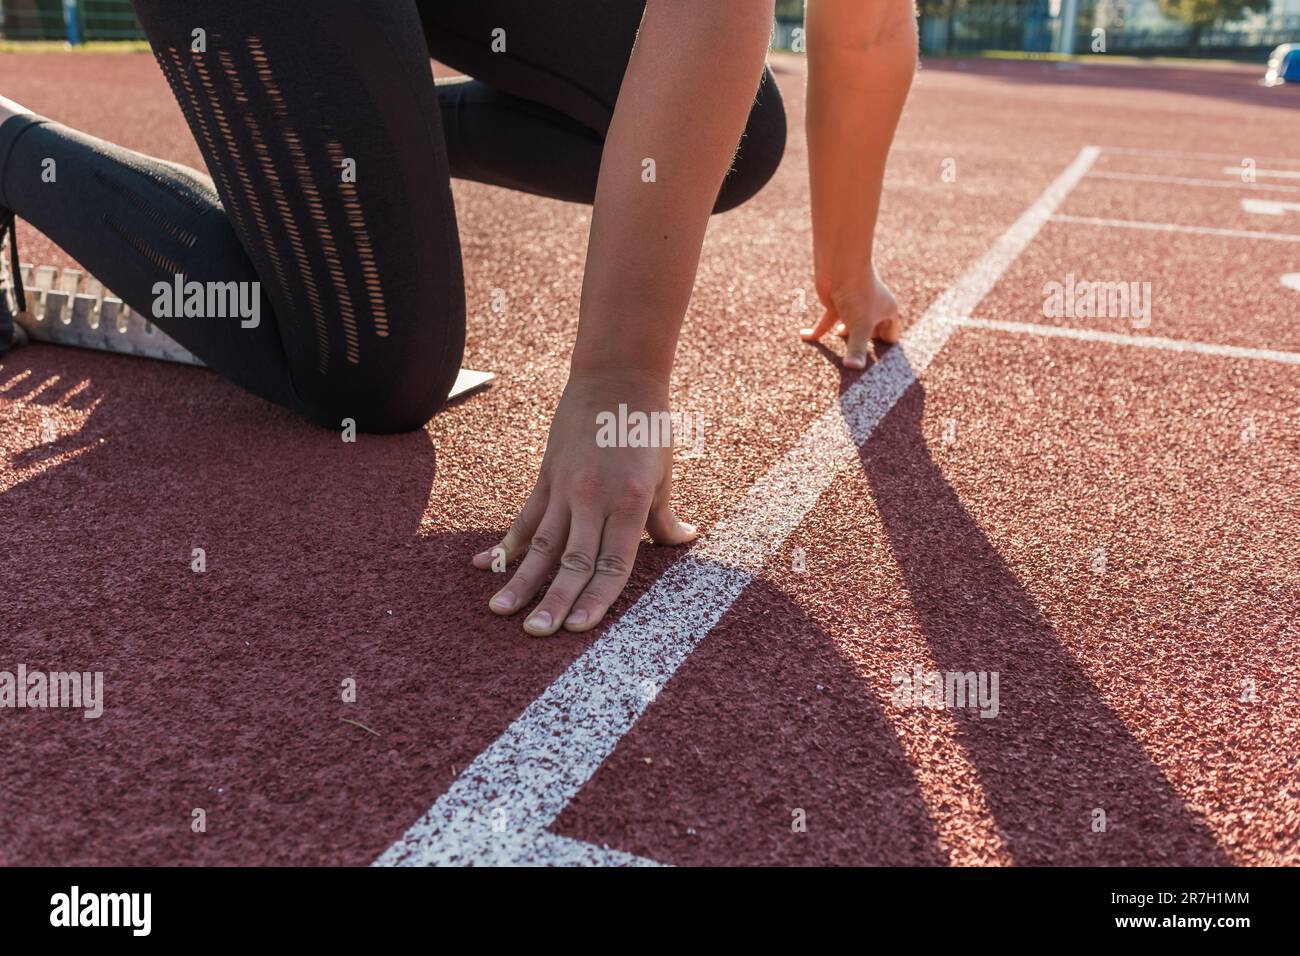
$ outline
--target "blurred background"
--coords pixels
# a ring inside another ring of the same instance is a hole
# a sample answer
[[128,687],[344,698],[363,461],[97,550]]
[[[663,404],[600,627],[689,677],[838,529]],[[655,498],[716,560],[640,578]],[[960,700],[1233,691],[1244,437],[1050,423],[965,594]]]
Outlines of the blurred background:
[[[1261,52],[1283,43],[1300,41],[1300,0],[1011,0],[921,0],[918,8],[922,50],[928,54],[967,54],[983,51],[1011,51],[1068,54],[1109,53],[1258,59]],[[0,40],[83,43],[144,39],[127,0],[0,0]],[[781,49],[797,48],[804,0],[778,0],[775,46]]]

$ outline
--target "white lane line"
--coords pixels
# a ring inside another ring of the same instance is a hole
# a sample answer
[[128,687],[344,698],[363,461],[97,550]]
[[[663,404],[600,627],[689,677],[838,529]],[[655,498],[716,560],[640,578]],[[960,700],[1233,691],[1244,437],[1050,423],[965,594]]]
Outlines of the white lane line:
[[1152,174],[1117,172],[1094,170],[1088,175],[1088,179],[1100,179],[1124,181],[1158,183],[1203,187],[1272,191],[1277,192],[1300,192],[1300,186],[1237,182],[1220,180],[1156,175]]
[[[1291,179],[1300,179],[1300,170],[1287,170],[1255,169],[1253,172],[1256,177],[1269,177]],[[1235,176],[1240,176],[1242,172],[1242,168],[1234,167],[1226,167],[1222,170],[1224,175]]]
[[1231,358],[1259,360],[1300,365],[1300,353],[1226,345],[1145,335],[1134,335],[1043,324],[972,318],[965,318],[956,321],[959,327],[1029,335],[1070,339],[1176,352],[1191,353]]
[[1243,212],[1251,214],[1266,215],[1278,217],[1283,216],[1289,212],[1300,212],[1300,203],[1268,199],[1242,198],[1240,201]]
[[[1224,160],[1239,162],[1244,159],[1249,159],[1255,162],[1263,162],[1300,165],[1300,159],[1277,157],[1267,157],[1243,153],[1236,154],[1207,152],[1186,152],[1182,151],[1123,146],[1102,146],[1101,149],[1107,154],[1114,154],[1209,160],[1215,161]],[[1237,167],[1236,172],[1241,171]]]
[[1286,233],[1206,227],[1143,221],[1122,220],[1066,215],[1053,215],[1051,221],[1112,228],[1121,228],[1218,236],[1223,237],[1294,242],[1300,242],[1300,235]]
[[858,450],[902,394],[916,381],[956,328],[951,320],[968,317],[1096,160],[1100,150],[1088,146],[970,269],[935,301],[912,329],[809,427],[798,444],[758,480],[703,543],[676,563],[465,769],[427,813],[376,861],[376,865],[572,863],[573,847],[541,836],[625,736],[679,667],[729,609],[773,551],[803,519],[840,470],[858,459]]
[[[556,866],[608,867],[657,867],[663,865],[654,860],[542,830],[533,836],[533,841],[527,852],[514,854],[510,860],[501,860],[501,863]],[[481,865],[485,861],[481,859],[476,861]]]

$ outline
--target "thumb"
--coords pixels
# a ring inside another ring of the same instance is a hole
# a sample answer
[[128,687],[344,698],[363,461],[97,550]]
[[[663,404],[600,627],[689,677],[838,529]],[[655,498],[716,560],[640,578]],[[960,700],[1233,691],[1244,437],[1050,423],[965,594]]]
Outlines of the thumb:
[[868,352],[871,336],[869,327],[864,323],[858,323],[850,327],[846,353],[843,362],[843,367],[851,369],[865,369],[868,361]]
[[647,521],[646,528],[655,543],[661,545],[679,545],[688,543],[699,537],[695,526],[679,519],[669,502],[668,497],[664,496],[656,500],[650,511]]

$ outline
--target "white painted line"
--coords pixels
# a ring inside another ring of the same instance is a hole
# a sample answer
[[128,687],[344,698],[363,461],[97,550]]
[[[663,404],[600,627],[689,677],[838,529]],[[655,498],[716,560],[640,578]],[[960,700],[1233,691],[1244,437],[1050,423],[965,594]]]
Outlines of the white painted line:
[[956,328],[952,320],[968,317],[1096,160],[1099,150],[1088,146],[969,270],[936,300],[912,329],[809,427],[798,444],[755,483],[703,542],[675,564],[465,769],[427,813],[376,861],[376,865],[575,863],[572,841],[558,843],[541,836],[612,752],[681,665],[729,609],[768,558],[803,519],[841,469],[858,460],[858,450],[897,401],[927,367]]
[[1283,274],[1280,278],[1281,283],[1288,288],[1296,291],[1300,291],[1300,273]]
[[[1270,177],[1292,179],[1300,179],[1300,170],[1285,170],[1255,169],[1253,172],[1256,177]],[[1224,175],[1240,176],[1243,168],[1235,167],[1225,167],[1223,170]]]
[[1261,162],[1300,165],[1300,159],[1277,157],[1267,157],[1248,154],[1240,154],[1205,152],[1186,152],[1182,151],[1123,146],[1102,146],[1102,151],[1107,154],[1151,156],[1219,161],[1224,160],[1240,162],[1245,159]]
[[1117,172],[1094,170],[1089,174],[1088,179],[1100,179],[1139,182],[1161,183],[1188,186],[1270,191],[1279,192],[1300,192],[1300,186],[1236,182],[1220,180],[1156,175],[1152,174]]
[[1242,210],[1247,213],[1279,217],[1288,212],[1300,212],[1300,203],[1266,199],[1242,198],[1241,202]]
[[663,865],[647,858],[542,830],[534,836],[531,852],[517,855],[511,862],[533,865],[602,867],[655,867]]
[[973,318],[957,320],[959,327],[1056,338],[1061,338],[1167,351],[1199,354],[1230,358],[1258,360],[1300,365],[1300,353],[1225,345],[1144,335],[1135,335],[1074,327]]
[[1292,242],[1300,242],[1300,235],[1286,233],[1193,226],[1168,223],[1122,220],[1066,215],[1053,215],[1051,221],[1112,228],[1123,228],[1154,231],[1172,232],[1238,238]]

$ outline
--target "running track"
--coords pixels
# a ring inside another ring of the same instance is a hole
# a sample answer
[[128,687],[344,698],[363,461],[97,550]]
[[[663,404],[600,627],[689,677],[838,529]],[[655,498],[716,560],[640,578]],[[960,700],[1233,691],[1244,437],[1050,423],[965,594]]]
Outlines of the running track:
[[[0,863],[340,864],[466,862],[1009,864],[1300,863],[1298,579],[1300,288],[1300,210],[1270,204],[1300,203],[1300,149],[1279,134],[1300,103],[1294,90],[1259,90],[1253,72],[937,61],[921,71],[890,166],[880,263],[913,325],[905,342],[863,373],[844,374],[827,349],[799,344],[798,289],[811,290],[799,60],[779,58],[793,139],[779,177],[751,204],[713,222],[680,355],[675,405],[707,420],[703,454],[678,462],[678,509],[707,532],[691,552],[645,548],[626,597],[597,634],[537,641],[484,609],[497,581],[468,567],[468,555],[495,539],[531,486],[575,327],[588,210],[457,183],[471,316],[467,365],[499,372],[495,387],[446,411],[422,434],[343,443],[192,368],[42,346],[0,362],[1,669],[104,670],[107,709],[97,722],[63,711],[1,711]],[[39,111],[141,150],[196,165],[200,158],[148,56],[0,56],[0,90]],[[1151,282],[1151,320],[1045,318],[1043,284],[1078,279]],[[999,715],[901,706],[890,677],[914,669],[1000,674]],[[34,231],[21,229],[24,260],[70,264]],[[191,548],[207,550],[207,573],[190,571]],[[193,809],[206,810],[207,833],[191,831]],[[357,702],[340,700],[345,678],[357,681]],[[1255,160],[1255,183],[1241,182],[1241,160]]]

